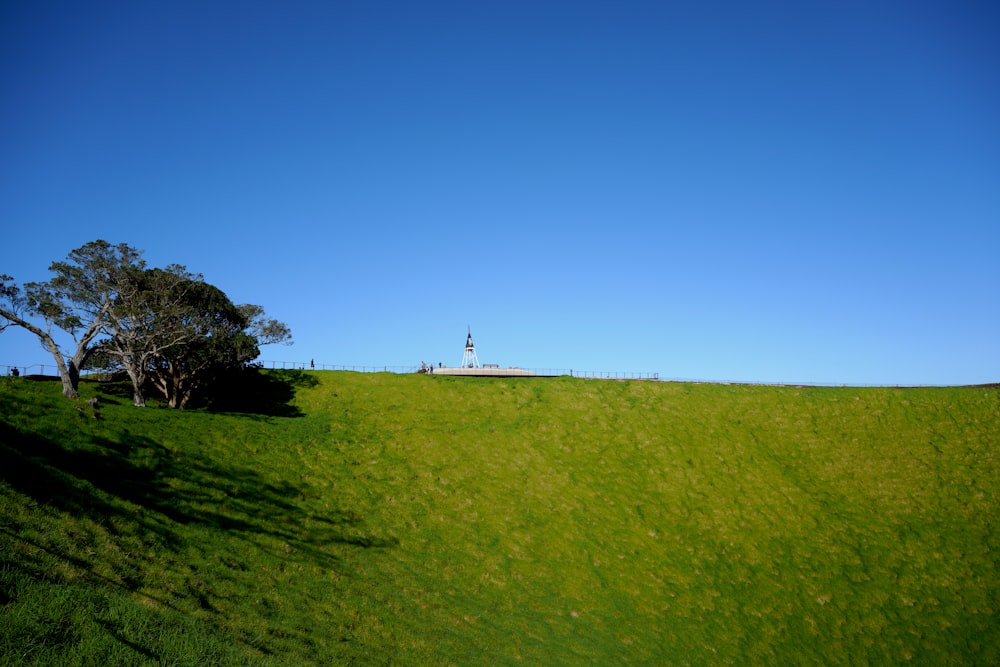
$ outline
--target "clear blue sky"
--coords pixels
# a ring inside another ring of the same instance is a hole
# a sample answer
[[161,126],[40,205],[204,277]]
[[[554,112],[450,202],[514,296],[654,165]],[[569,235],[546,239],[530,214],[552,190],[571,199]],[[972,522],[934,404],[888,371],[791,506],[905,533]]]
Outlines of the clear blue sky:
[[[257,303],[293,329],[295,345],[264,348],[262,359],[377,365],[458,364],[469,325],[482,361],[533,368],[655,372],[669,378],[840,383],[950,384],[1000,381],[1000,9],[995,2],[846,1],[682,2],[40,2],[0,6],[0,270],[21,282],[48,279],[48,265],[98,237],[143,249],[150,265],[184,264],[239,302]],[[51,363],[34,339],[19,330],[0,333],[0,364]]]

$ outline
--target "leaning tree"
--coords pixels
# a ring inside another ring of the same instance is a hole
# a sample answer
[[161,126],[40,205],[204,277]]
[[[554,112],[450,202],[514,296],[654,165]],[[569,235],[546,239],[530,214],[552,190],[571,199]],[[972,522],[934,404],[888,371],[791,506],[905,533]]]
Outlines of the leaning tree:
[[[134,405],[145,406],[145,385],[151,384],[162,392],[171,407],[184,407],[196,391],[225,370],[239,367],[258,357],[260,344],[289,343],[291,334],[286,324],[267,318],[259,305],[234,305],[221,290],[204,282],[201,275],[188,272],[184,266],[170,265],[163,269],[147,269],[140,250],[98,239],[70,252],[65,260],[51,264],[52,279],[18,286],[10,275],[0,274],[0,331],[16,325],[34,334],[55,361],[66,397],[77,398],[80,372],[90,359],[100,359],[102,364],[123,369],[132,381]],[[72,346],[57,339],[62,331],[73,341]]]
[[[49,265],[54,275],[49,281],[27,283],[22,290],[9,275],[0,275],[0,331],[10,326],[19,326],[34,334],[53,358],[62,381],[64,396],[77,398],[80,371],[99,343],[107,322],[107,315],[119,295],[119,289],[127,275],[144,267],[141,252],[125,244],[113,245],[103,240],[96,240],[71,251],[65,260]],[[67,333],[73,342],[72,346],[60,344],[57,340],[58,330]]]

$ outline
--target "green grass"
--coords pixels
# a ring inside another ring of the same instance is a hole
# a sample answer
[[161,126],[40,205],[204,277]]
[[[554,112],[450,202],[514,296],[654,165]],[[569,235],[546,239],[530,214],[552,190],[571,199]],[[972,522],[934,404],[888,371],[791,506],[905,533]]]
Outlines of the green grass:
[[319,664],[681,664],[1000,664],[1000,540],[998,534],[1000,392],[992,388],[809,388],[600,381],[565,378],[488,379],[319,372],[271,375],[297,388],[290,407],[249,414],[137,409],[110,387],[85,383],[82,397],[100,396],[99,410],[61,398],[58,383],[0,381],[0,664]]

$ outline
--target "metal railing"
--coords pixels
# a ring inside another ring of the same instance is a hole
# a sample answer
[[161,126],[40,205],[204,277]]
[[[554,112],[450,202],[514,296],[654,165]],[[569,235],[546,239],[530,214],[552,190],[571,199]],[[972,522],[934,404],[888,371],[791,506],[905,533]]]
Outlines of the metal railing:
[[58,367],[54,364],[34,364],[32,365],[0,365],[0,375],[9,376],[15,375],[15,369],[17,375],[24,376],[49,376],[57,378],[59,377]]
[[632,372],[610,371],[592,371],[572,369],[527,369],[541,376],[568,376],[577,378],[592,379],[644,380],[659,380],[659,373],[653,372]]
[[304,370],[349,371],[368,373],[384,372],[402,374],[415,373],[419,370],[419,366],[385,365],[344,365],[324,364],[312,362],[288,361],[275,361],[260,361],[254,362],[266,369]]
[[[385,372],[401,374],[416,373],[421,369],[417,366],[389,365],[334,365],[311,362],[289,361],[272,361],[257,362],[265,369],[326,370],[365,372]],[[603,379],[610,379],[659,380],[659,373],[651,372],[628,372],[584,371],[572,369],[532,368],[520,368],[537,376],[550,377],[567,376],[580,378]]]
[[[264,369],[343,371],[370,373],[382,372],[400,374],[417,373],[421,367],[414,365],[362,365],[326,364],[313,362],[269,360],[255,362]],[[659,373],[646,372],[588,371],[572,369],[523,368],[537,376],[550,377],[567,376],[581,378],[600,379],[659,380]],[[58,368],[53,364],[35,364],[30,366],[16,365],[0,365],[0,372],[4,375],[13,375],[13,369],[17,368],[19,375],[49,376],[58,377]],[[82,375],[100,373],[97,371],[83,371]]]
[[[640,380],[688,383],[777,386],[904,388],[915,387],[938,387],[955,385],[926,384],[833,383],[829,382],[729,380],[713,380],[673,377],[662,377],[656,372],[628,372],[588,371],[573,369],[523,368],[538,377],[553,377],[566,376],[584,379]],[[274,361],[256,361],[260,367],[267,369],[345,371],[368,373],[382,372],[400,374],[418,373],[421,367],[414,365],[348,365],[293,361]],[[18,376],[59,378],[58,366],[51,364],[0,364],[0,377],[12,377],[16,368]],[[103,371],[83,370],[82,376],[102,375]]]

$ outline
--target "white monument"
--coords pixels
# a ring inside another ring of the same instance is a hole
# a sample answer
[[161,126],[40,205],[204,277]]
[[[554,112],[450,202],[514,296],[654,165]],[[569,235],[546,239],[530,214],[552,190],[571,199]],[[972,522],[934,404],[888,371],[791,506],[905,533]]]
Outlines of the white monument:
[[463,357],[460,368],[473,368],[477,369],[482,368],[477,356],[471,334],[471,327],[468,332],[467,340],[465,346]]

